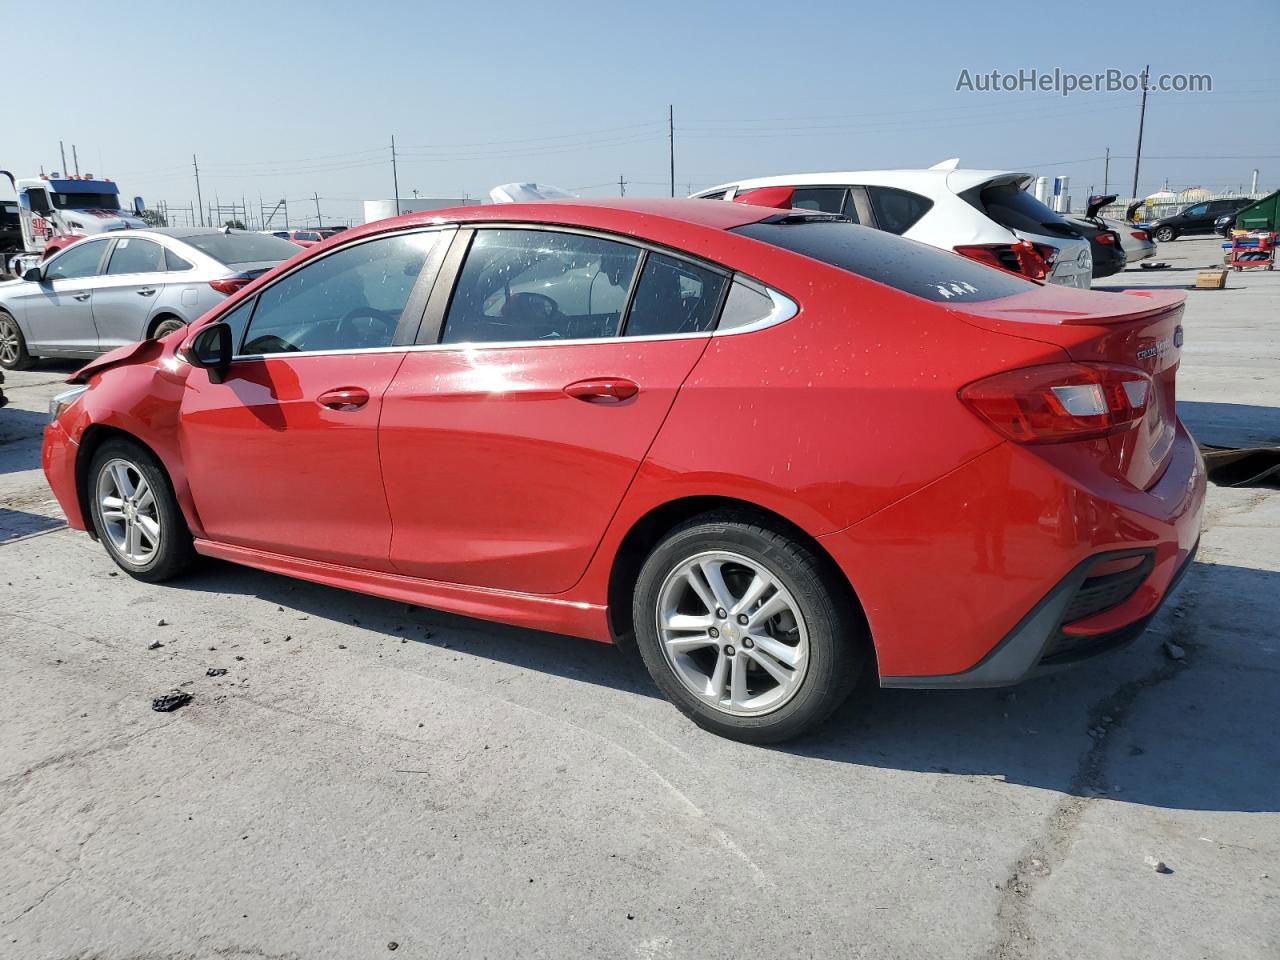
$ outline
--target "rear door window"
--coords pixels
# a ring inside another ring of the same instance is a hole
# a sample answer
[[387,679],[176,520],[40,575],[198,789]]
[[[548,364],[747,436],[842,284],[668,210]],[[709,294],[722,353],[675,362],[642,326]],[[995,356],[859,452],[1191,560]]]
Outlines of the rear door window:
[[796,187],[793,192],[791,206],[796,209],[805,209],[843,215],[848,207],[848,189],[841,187]]
[[442,343],[553,341],[563,339],[592,339],[617,335],[641,252],[631,245],[601,238],[556,231],[521,229],[483,229],[476,232],[457,281],[444,323]]
[[646,259],[624,329],[624,336],[654,336],[708,331],[714,326],[727,279],[724,275],[684,260],[651,252]]
[[933,205],[933,201],[916,193],[896,188],[871,185],[867,189],[879,228],[888,232],[901,235],[915,225]]
[[976,302],[1010,296],[1038,288],[1035,283],[943,250],[882,231],[840,221],[785,223],[763,221],[738,227],[732,231],[808,257],[930,301],[939,302]]
[[160,245],[152,241],[135,237],[123,237],[116,240],[115,246],[110,256],[106,273],[109,275],[159,272],[163,270],[164,250]]

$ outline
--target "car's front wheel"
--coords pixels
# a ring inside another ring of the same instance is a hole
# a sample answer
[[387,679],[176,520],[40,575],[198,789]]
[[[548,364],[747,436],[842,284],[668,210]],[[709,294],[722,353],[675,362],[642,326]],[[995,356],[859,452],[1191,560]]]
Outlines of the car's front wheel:
[[701,515],[674,530],[653,550],[641,569],[633,602],[633,618],[638,647],[652,677],[673,704],[703,728],[730,738],[755,743],[777,742],[794,737],[818,725],[845,700],[865,666],[866,641],[846,594],[813,550],[785,532],[760,523],[749,515],[732,512]]
[[1170,242],[1177,238],[1177,232],[1174,228],[1167,226],[1162,226],[1157,229],[1154,234],[1156,240],[1160,242]]
[[29,354],[23,334],[15,319],[5,311],[0,311],[0,366],[12,370],[22,370],[30,367],[34,358]]
[[102,444],[93,454],[88,479],[92,519],[99,538],[114,561],[131,576],[149,582],[160,582],[181,574],[191,565],[196,556],[190,535],[167,475],[154,455],[140,444],[124,439],[111,439]]

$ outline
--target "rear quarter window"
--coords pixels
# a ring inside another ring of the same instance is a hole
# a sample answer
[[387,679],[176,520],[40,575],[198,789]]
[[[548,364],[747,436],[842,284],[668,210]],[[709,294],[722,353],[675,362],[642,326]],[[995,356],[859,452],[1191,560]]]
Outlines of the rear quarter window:
[[932,302],[978,302],[1011,296],[1037,288],[1036,284],[1003,271],[981,265],[958,255],[881,231],[845,222],[780,223],[765,221],[736,228],[732,231],[808,257]]

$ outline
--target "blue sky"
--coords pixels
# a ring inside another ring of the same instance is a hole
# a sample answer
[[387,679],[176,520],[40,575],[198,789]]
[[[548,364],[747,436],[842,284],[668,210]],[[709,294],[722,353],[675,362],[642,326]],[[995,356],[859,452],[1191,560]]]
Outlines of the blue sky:
[[1033,4],[1016,7],[965,3],[540,3],[536,4],[347,2],[176,4],[58,2],[37,19],[8,20],[43,32],[8,45],[11,78],[29,89],[6,119],[0,165],[22,176],[59,167],[58,140],[77,145],[81,170],[118,179],[125,193],[184,206],[195,198],[191,153],[199,155],[204,199],[289,199],[292,219],[314,214],[313,192],[326,218],[359,217],[359,199],[391,196],[390,137],[397,137],[401,195],[476,196],[504,181],[536,179],[591,195],[615,193],[622,174],[631,194],[668,192],[667,105],[675,105],[677,192],[738,177],[802,171],[927,165],[957,155],[964,166],[1071,175],[1076,199],[1103,184],[1103,153],[1112,148],[1111,191],[1128,193],[1139,111],[1136,93],[957,93],[960,70],[1060,69],[1082,73],[1110,68],[1212,74],[1213,93],[1155,93],[1149,98],[1140,193],[1170,186],[1245,187],[1256,165],[1264,188],[1280,187],[1280,2],[1259,0],[1219,23],[1203,2]]

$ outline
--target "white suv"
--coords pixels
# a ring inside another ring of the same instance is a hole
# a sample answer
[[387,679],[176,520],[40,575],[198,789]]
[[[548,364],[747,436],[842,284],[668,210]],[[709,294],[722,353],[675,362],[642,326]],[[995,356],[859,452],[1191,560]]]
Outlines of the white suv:
[[1093,267],[1089,241],[1066,220],[1024,190],[1034,177],[1026,173],[956,169],[954,160],[926,169],[887,170],[800,174],[758,178],[721,185],[693,195],[698,198],[719,199],[784,208],[810,209],[845,215],[857,222],[965,255],[973,259],[1050,283],[1089,288]]

